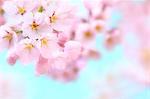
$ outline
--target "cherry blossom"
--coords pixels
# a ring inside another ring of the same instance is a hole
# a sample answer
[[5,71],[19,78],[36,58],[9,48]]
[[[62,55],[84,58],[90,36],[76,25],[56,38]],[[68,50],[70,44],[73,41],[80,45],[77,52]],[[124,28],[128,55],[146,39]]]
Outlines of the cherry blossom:
[[110,33],[111,29],[109,29],[108,21],[111,16],[111,7],[112,7],[111,3],[102,1],[101,0],[96,3],[90,4],[90,2],[85,2],[85,9],[89,12],[85,15],[89,17],[79,17],[77,13],[78,9],[67,1],[65,0],[7,0],[3,2],[2,8],[5,13],[3,15],[6,20],[6,23],[0,27],[0,50],[8,49],[8,53],[7,62],[11,65],[15,65],[18,60],[22,65],[27,65],[31,63],[35,63],[36,73],[38,75],[45,75],[52,78],[65,82],[75,80],[82,69],[90,58],[98,59],[101,55],[94,46],[95,46],[96,38],[99,36],[105,37],[104,35],[110,34],[109,41],[108,39],[106,39],[107,43],[106,45],[111,46],[118,44],[119,40],[118,33],[120,32],[112,32]]
[[18,44],[16,48],[17,48],[17,52],[16,53],[18,56],[20,61],[25,64],[28,64],[32,61],[37,61],[39,57],[39,53],[38,49],[34,43],[35,42],[30,41],[32,40],[24,39],[26,40],[23,40]]
[[19,57],[18,56],[15,51],[16,51],[16,50],[12,48],[11,50],[10,48],[10,51],[7,57],[7,60],[8,64],[13,65],[15,64]]
[[10,18],[17,18],[17,20],[11,20],[12,22],[11,21],[12,25],[14,23],[21,23],[22,21],[23,16],[29,11],[30,12],[33,10],[34,6],[32,6],[32,0],[19,0],[21,1],[15,0],[11,1],[7,0],[8,1],[5,1],[2,8],[4,9],[6,13],[5,13],[7,16],[9,21]]
[[9,25],[3,25],[2,27],[1,25],[0,32],[0,45],[1,47],[0,48],[3,49],[7,48],[8,49],[15,45],[16,41],[17,41],[17,37],[15,33],[11,28]]
[[[126,52],[126,57],[129,58],[129,61],[132,62],[133,66],[131,66],[135,68],[136,69],[132,69],[127,73],[128,77],[130,74],[132,81],[134,77],[134,80],[142,85],[150,85],[150,78],[149,74],[150,68],[150,43],[149,36],[150,38],[149,31],[149,18],[150,14],[149,12],[149,8],[148,8],[150,4],[148,1],[144,1],[140,3],[132,2],[126,2],[119,5],[121,6],[118,7],[121,12],[122,10],[123,17],[122,21],[120,23],[120,28],[122,32],[123,37],[124,36],[122,44],[125,52]],[[139,13],[141,13],[140,17],[139,14]],[[128,6],[128,7],[126,6],[127,4]],[[130,10],[131,8],[132,10],[132,11]],[[136,66],[133,65],[135,64]],[[132,24],[131,22],[132,20]]]
[[[75,14],[72,6],[69,5],[65,2],[67,1],[59,0],[52,1],[48,0],[37,0],[39,1],[31,0],[13,0],[9,1],[5,1],[2,7],[3,11],[4,9],[4,17],[6,17],[6,22],[5,24],[1,26],[0,31],[1,36],[0,37],[0,46],[1,50],[5,49],[9,50],[8,53],[7,61],[10,65],[14,65],[18,61],[25,65],[32,63],[36,64],[36,70],[37,74],[44,74],[52,77],[52,76],[56,75],[60,77],[57,78],[66,78],[61,76],[65,71],[71,74],[75,76],[69,76],[70,80],[74,78],[76,75],[76,73],[72,74],[73,72],[74,64],[78,62],[75,61],[81,60],[78,58],[82,57],[82,46],[79,41],[68,39],[70,38],[68,34],[71,29],[73,28],[71,28],[74,23],[75,18]],[[59,71],[62,73],[55,73]],[[67,67],[69,70],[66,71]]]
[[[60,51],[61,49],[61,48],[57,42],[57,38],[54,36],[43,36],[42,38],[41,36],[39,43],[40,41],[39,50],[42,56],[46,58],[50,58],[52,56],[56,53]],[[49,53],[50,52],[52,53]]]
[[42,35],[43,32],[45,35],[45,32],[50,33],[51,32],[51,28],[47,28],[49,27],[44,23],[44,15],[40,13],[34,13],[36,14],[31,13],[27,13],[29,14],[26,14],[23,21],[25,22],[22,24],[22,29],[24,30],[23,33],[24,36],[28,36],[29,38],[32,37],[32,38],[35,37],[35,39],[39,37],[38,36]]

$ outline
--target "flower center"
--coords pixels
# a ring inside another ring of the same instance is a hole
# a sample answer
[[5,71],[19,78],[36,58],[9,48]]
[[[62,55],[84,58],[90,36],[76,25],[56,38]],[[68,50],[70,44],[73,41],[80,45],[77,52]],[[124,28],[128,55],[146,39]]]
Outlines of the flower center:
[[96,31],[99,32],[102,30],[102,26],[100,25],[96,25],[95,28]]
[[84,32],[84,35],[86,39],[89,39],[93,37],[93,35],[91,31],[88,31]]
[[55,11],[52,16],[48,17],[50,18],[50,23],[56,23],[56,22],[58,18],[55,14]]
[[21,30],[15,30],[15,33],[18,35],[23,33],[23,31]]
[[11,41],[12,39],[12,34],[8,33],[10,34],[5,35],[7,36],[2,37],[8,41]]
[[38,30],[39,26],[39,24],[37,24],[34,20],[33,23],[30,25],[32,30]]
[[141,55],[143,61],[145,64],[149,64],[150,66],[150,49],[144,49],[142,53],[142,57]]
[[29,51],[33,50],[31,49],[34,48],[34,45],[30,43],[25,43],[25,49],[29,50]]
[[4,11],[1,7],[0,9],[0,15],[3,15],[4,13]]
[[48,44],[48,39],[44,38],[42,39],[41,40],[41,48],[43,46],[47,46]]
[[18,7],[18,12],[21,16],[22,15],[26,12],[25,8],[21,7]]
[[38,12],[42,13],[44,10],[43,6],[41,6],[38,8]]

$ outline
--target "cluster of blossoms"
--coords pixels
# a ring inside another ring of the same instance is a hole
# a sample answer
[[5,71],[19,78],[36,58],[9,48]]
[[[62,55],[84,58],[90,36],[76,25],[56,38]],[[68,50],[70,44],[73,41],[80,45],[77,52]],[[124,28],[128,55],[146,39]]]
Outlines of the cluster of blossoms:
[[112,6],[109,2],[109,0],[107,2],[104,0],[98,0],[91,4],[89,0],[84,2],[87,12],[87,17],[80,17],[76,15],[76,11],[74,7],[70,5],[64,0],[6,0],[2,6],[4,13],[6,23],[0,27],[0,51],[8,48],[8,64],[13,65],[18,61],[25,65],[32,63],[36,63],[36,71],[37,75],[43,75],[41,74],[47,75],[55,79],[58,79],[62,81],[69,81],[75,79],[79,72],[86,63],[87,59],[91,58],[99,58],[99,52],[93,48],[93,44],[96,40],[95,39],[97,35],[101,35],[102,31],[106,39],[104,41],[107,48],[111,48],[119,42],[119,31],[115,28],[111,29],[107,27],[107,22],[111,15],[110,10]]
[[70,39],[69,33],[73,23],[74,23],[75,19],[73,18],[75,17],[73,7],[70,6],[65,2],[61,0],[10,0],[6,1],[5,1],[2,7],[5,12],[6,22],[5,24],[0,27],[0,50],[7,49],[9,49],[8,58],[8,63],[12,65],[14,65],[18,59],[22,64],[26,65],[30,63],[35,63],[36,65],[36,71],[38,75],[43,74],[49,75],[49,76],[60,79],[61,80],[70,80],[74,79],[77,74],[81,64],[82,66],[83,64],[82,60],[85,60],[82,56],[82,52],[83,48],[80,42],[76,41],[77,40]]
[[[117,44],[123,41],[122,44],[127,54],[131,60],[140,65],[134,67],[138,70],[141,70],[141,74],[134,71],[127,72],[137,81],[145,85],[150,85],[149,73],[150,71],[150,41],[149,28],[150,4],[149,0],[145,0],[145,2],[138,3],[132,2],[129,0],[122,2],[119,0],[83,0],[83,1],[87,14],[81,17],[77,16],[77,9],[64,0],[5,0],[7,1],[0,0],[0,40],[0,51],[7,49],[8,50],[8,58],[7,60],[10,65],[14,65],[18,61],[25,65],[30,63],[34,63],[35,65],[37,75],[46,75],[58,80],[64,81],[68,81],[73,80],[78,76],[79,72],[86,64],[86,63],[89,58],[99,58],[100,56],[99,52],[95,48],[96,38],[103,39],[104,44],[107,49],[111,49]],[[114,9],[120,10],[123,16],[118,28],[110,28],[108,23]],[[128,34],[131,38],[132,34],[135,38],[132,44],[128,37]],[[139,11],[141,14],[139,17]],[[4,16],[6,20],[4,22]],[[120,37],[123,36],[123,40]],[[129,10],[132,9],[132,12]]]
[[116,45],[120,42],[120,30],[116,27],[110,27],[109,22],[111,19],[113,10],[116,3],[115,1],[111,0],[84,0],[84,2],[83,2],[86,9],[87,15],[84,17],[78,19],[80,19],[77,25],[76,31],[75,32],[77,36],[77,40],[79,40],[83,43],[88,43],[90,46],[91,42],[95,41],[96,37],[100,38],[98,39],[103,39],[103,42],[102,42],[105,48],[108,50],[112,49]]

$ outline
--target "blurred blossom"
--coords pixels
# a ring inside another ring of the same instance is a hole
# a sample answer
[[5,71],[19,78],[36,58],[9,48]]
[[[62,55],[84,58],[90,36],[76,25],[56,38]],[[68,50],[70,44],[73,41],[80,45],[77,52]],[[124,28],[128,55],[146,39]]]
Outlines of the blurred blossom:
[[[137,65],[138,66],[134,66],[134,68],[141,71],[142,72],[134,72],[133,76],[134,75],[137,80],[135,81],[143,82],[143,84],[150,85],[150,73],[149,75],[150,69],[150,33],[149,24],[150,26],[150,21],[149,15],[150,17],[149,7],[150,5],[149,0],[146,0],[146,1],[138,3],[136,2],[127,2],[120,4],[119,9],[122,13],[123,14],[123,18],[121,22],[120,23],[120,28],[124,37],[123,44],[124,51],[126,52],[126,55],[132,63]],[[134,71],[134,69],[130,69],[132,70]],[[139,14],[140,12],[140,16]]]
[[[91,84],[92,84],[93,95],[92,95],[90,99],[130,99],[134,96],[138,94],[143,88],[144,87],[140,86],[134,82],[130,81],[127,76],[124,75],[124,67],[121,66],[117,64],[113,64],[114,68],[110,70],[111,69],[105,70],[105,72],[103,74],[102,73],[100,78],[98,75],[93,79]],[[115,66],[116,65],[118,66]]]
[[[23,81],[19,81],[17,76],[13,74],[1,73],[0,74],[0,98],[3,99],[25,99],[25,84],[24,86]],[[20,80],[22,79],[21,77]]]

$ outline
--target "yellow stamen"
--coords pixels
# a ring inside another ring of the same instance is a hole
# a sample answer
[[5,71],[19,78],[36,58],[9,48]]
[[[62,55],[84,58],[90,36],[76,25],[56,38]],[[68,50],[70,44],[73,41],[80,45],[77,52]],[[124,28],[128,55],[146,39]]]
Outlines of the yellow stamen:
[[22,15],[26,12],[25,8],[21,7],[18,7],[18,13]]
[[57,19],[58,19],[56,15],[51,15],[53,16],[49,17],[50,19],[50,23],[56,23]]
[[30,26],[31,26],[32,30],[38,30],[39,25],[34,21],[33,22]]
[[47,46],[48,44],[48,39],[44,38],[42,39],[41,40],[41,48],[43,46]]
[[84,35],[86,39],[90,39],[94,36],[93,35],[91,31],[88,31],[84,32]]
[[103,27],[100,25],[96,25],[95,28],[96,31],[99,32],[101,31]]
[[1,7],[0,9],[0,15],[3,15],[4,13],[4,11]]
[[7,36],[2,37],[8,41],[11,41],[12,39],[12,34],[8,33],[10,34],[5,35]]
[[24,31],[20,30],[15,30],[15,33],[18,35],[22,33]]
[[38,8],[38,12],[42,13],[44,10],[43,6],[41,6]]
[[25,45],[25,49],[29,50],[29,51],[33,50],[31,49],[34,48],[34,45],[30,43],[26,43]]

